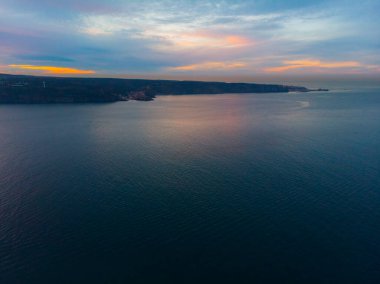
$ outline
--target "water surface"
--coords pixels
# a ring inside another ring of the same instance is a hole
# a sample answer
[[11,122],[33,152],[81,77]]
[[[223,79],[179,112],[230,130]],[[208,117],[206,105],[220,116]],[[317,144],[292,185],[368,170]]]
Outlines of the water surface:
[[57,105],[0,105],[0,283],[26,283],[380,283],[380,265],[380,88],[359,89],[305,94],[264,94],[184,96],[163,96],[152,102],[122,102],[110,104]]

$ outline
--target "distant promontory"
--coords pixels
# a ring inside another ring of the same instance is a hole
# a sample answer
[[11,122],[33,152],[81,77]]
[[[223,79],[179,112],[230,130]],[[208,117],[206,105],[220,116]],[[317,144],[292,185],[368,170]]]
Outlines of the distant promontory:
[[132,100],[147,101],[153,100],[158,95],[213,94],[240,93],[276,93],[320,91],[329,91],[326,89],[311,90],[305,87],[269,84],[235,83],[192,81],[128,79],[92,78],[69,78],[14,75],[0,74],[0,103],[23,104],[52,103],[79,103],[102,102],[111,102]]

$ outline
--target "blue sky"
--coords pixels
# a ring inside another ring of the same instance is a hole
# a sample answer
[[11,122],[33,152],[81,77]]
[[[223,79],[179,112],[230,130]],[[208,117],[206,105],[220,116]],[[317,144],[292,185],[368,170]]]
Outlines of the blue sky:
[[231,78],[248,80],[257,76],[347,75],[376,76],[380,75],[380,2],[376,0],[353,1],[349,0],[280,1],[270,0],[199,1],[195,0],[150,0],[92,0],[0,0],[0,72],[6,73],[75,76],[140,77],[175,78],[183,79],[194,78]]

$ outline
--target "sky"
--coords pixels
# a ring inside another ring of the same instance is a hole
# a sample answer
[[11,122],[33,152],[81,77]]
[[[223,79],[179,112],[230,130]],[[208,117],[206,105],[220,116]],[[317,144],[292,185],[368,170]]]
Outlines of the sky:
[[248,81],[264,76],[335,76],[380,77],[380,0],[374,0],[302,0],[156,0],[0,0],[0,73],[44,75],[55,76],[148,78]]

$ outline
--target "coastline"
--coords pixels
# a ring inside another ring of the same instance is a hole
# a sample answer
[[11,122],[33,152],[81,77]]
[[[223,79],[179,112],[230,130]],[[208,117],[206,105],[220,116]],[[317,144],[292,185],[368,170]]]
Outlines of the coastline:
[[311,89],[301,86],[293,86],[274,84],[238,83],[215,82],[193,81],[152,80],[138,79],[118,79],[96,78],[73,78],[51,77],[16,75],[0,74],[0,104],[24,104],[87,103],[102,103],[133,100],[140,101],[153,101],[156,96],[167,95],[194,95],[209,94],[213,95],[222,94],[275,93],[304,92],[327,91],[329,89]]

